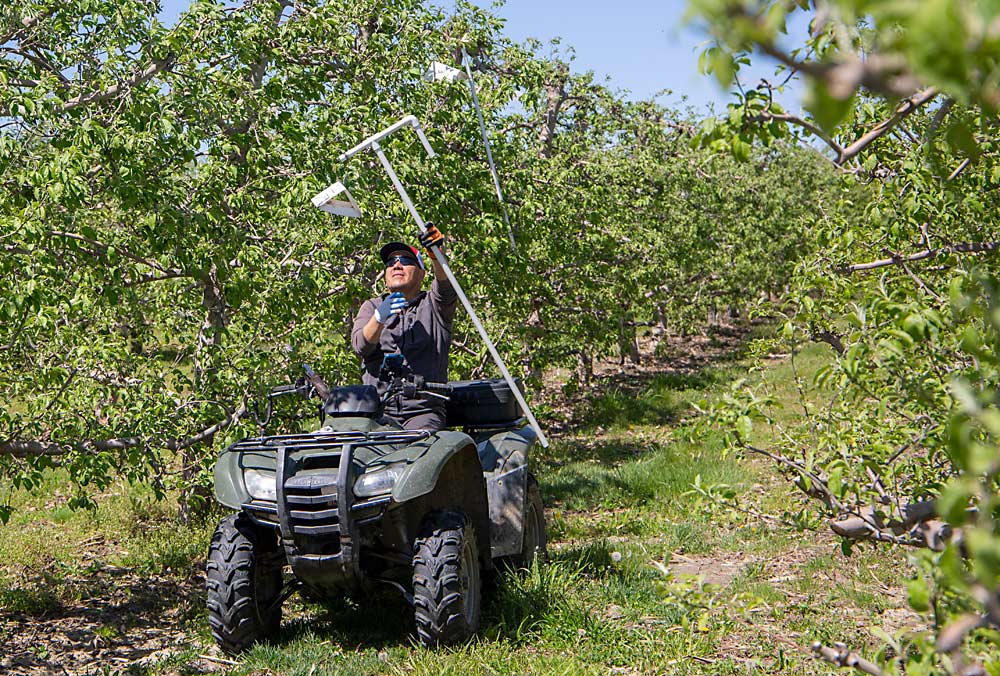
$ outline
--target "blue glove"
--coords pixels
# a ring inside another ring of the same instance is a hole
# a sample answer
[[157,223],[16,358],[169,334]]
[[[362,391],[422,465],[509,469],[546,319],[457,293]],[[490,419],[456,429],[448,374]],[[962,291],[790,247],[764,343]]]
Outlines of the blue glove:
[[395,292],[388,295],[377,308],[374,315],[378,322],[384,324],[392,315],[401,313],[405,307],[407,303],[405,296],[399,292]]

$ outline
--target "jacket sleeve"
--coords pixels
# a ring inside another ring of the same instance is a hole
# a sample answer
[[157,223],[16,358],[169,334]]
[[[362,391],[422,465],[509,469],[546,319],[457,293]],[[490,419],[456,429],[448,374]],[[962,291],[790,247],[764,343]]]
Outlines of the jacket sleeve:
[[363,359],[372,353],[378,347],[378,343],[369,343],[365,338],[363,334],[363,328],[374,314],[375,306],[371,299],[363,303],[354,321],[351,337],[353,350],[357,356]]
[[429,294],[436,312],[450,331],[454,319],[458,300],[458,295],[450,282],[447,278],[439,278],[435,277],[431,285]]

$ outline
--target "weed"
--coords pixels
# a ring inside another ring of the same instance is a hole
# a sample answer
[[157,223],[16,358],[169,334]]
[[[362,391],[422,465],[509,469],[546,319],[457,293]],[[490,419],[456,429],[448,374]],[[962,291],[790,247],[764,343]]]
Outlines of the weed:
[[53,613],[60,607],[60,600],[51,588],[40,588],[35,585],[21,587],[14,587],[0,586],[0,606],[5,614],[22,615],[30,617],[38,617]]

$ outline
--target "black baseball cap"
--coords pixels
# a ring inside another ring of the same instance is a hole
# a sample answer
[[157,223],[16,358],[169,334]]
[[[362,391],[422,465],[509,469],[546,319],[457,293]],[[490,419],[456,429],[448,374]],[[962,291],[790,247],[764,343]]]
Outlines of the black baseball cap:
[[420,269],[425,269],[424,263],[421,254],[416,248],[401,242],[389,242],[380,249],[380,257],[384,264],[388,262],[389,259],[393,254],[400,253],[411,256],[415,258]]

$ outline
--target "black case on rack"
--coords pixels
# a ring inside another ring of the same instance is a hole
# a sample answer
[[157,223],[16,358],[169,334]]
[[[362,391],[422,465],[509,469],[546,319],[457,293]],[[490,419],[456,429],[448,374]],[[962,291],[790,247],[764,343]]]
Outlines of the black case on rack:
[[[452,390],[447,407],[447,426],[452,427],[468,427],[514,425],[523,415],[514,394],[504,379],[488,379],[490,380],[451,381]],[[519,389],[521,385],[520,380],[515,380]]]

